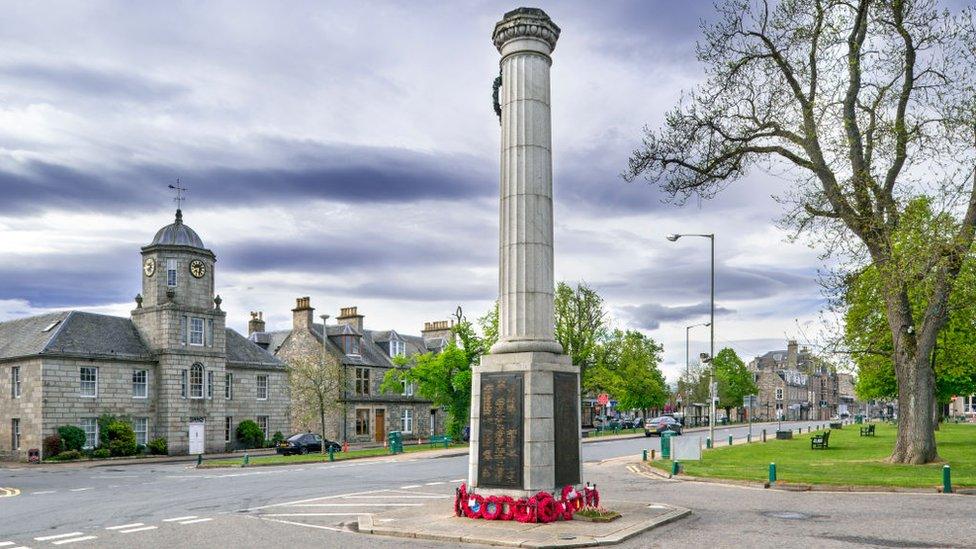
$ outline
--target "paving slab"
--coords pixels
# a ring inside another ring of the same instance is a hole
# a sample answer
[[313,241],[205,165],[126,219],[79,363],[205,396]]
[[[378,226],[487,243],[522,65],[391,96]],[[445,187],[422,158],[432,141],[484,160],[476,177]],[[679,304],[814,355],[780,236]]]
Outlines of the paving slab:
[[540,524],[528,524],[515,521],[491,521],[454,516],[452,507],[441,501],[428,503],[422,506],[399,509],[358,517],[359,533],[416,539],[515,547],[540,548],[552,547],[556,548],[587,547],[617,544],[639,534],[691,515],[691,511],[686,508],[658,503],[604,500],[602,506],[619,512],[622,516],[613,522],[600,523],[577,520]]

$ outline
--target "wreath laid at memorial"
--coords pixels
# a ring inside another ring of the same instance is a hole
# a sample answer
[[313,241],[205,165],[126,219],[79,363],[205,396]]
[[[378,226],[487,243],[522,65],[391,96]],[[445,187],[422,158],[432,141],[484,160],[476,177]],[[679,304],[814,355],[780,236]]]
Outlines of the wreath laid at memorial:
[[473,492],[468,492],[466,484],[462,484],[457,488],[454,506],[455,515],[459,517],[463,516],[474,519],[495,520],[513,520],[524,523],[549,523],[558,520],[572,520],[575,513],[585,508],[599,506],[599,493],[594,485],[587,483],[581,491],[572,486],[564,486],[559,495],[559,499],[549,492],[541,491],[530,497],[515,499],[511,497],[494,495],[485,497]]

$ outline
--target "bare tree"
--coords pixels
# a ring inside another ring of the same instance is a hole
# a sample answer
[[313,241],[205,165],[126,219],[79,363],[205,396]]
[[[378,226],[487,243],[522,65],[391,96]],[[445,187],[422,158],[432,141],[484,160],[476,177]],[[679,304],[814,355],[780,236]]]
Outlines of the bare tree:
[[[946,305],[964,259],[971,253],[976,215],[976,195],[969,179],[974,157],[976,42],[971,8],[955,15],[940,9],[935,0],[784,0],[773,4],[760,0],[726,0],[718,6],[718,21],[703,25],[704,36],[697,53],[708,74],[704,84],[684,97],[660,131],[646,130],[643,146],[633,153],[625,179],[643,177],[662,186],[678,203],[694,195],[709,197],[756,166],[791,181],[779,198],[788,207],[783,222],[797,232],[823,239],[826,248],[844,258],[849,268],[872,264],[882,273],[886,319],[894,343],[892,355],[899,387],[899,432],[890,461],[921,464],[938,459],[931,416],[935,401],[935,379],[929,358],[938,332],[946,320]],[[905,203],[921,194],[935,195],[944,211],[954,216],[958,229],[950,233],[934,232],[925,250],[902,251],[896,235]],[[921,283],[929,293],[925,308],[914,310],[907,289]]]
[[[329,352],[322,355],[296,355],[288,360],[287,369],[290,383],[293,412],[301,421],[310,423],[313,418],[318,422],[322,438],[327,440],[326,417],[327,413],[341,408],[340,398],[343,385],[341,362]],[[322,454],[328,450],[323,443]]]

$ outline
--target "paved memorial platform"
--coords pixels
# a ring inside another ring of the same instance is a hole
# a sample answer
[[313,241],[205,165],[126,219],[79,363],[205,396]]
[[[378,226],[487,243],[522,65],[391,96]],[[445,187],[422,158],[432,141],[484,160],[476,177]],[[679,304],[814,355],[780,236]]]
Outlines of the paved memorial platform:
[[617,544],[637,535],[688,516],[692,512],[686,508],[662,504],[606,500],[601,506],[620,512],[622,517],[610,523],[599,523],[580,520],[562,521],[545,524],[527,524],[514,521],[491,521],[454,516],[451,507],[442,501],[370,515],[361,515],[358,520],[358,529],[360,533],[416,539],[515,547],[546,548],[591,547]]

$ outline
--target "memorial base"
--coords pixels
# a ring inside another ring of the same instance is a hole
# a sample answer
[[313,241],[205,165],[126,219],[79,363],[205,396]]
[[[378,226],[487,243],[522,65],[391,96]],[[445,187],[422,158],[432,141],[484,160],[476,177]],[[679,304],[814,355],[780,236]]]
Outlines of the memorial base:
[[472,384],[471,435],[468,486],[483,495],[507,495],[513,497],[529,497],[540,491],[557,492],[567,485],[578,485],[582,483],[580,435],[579,372],[567,355],[544,352],[486,354],[474,370]]

